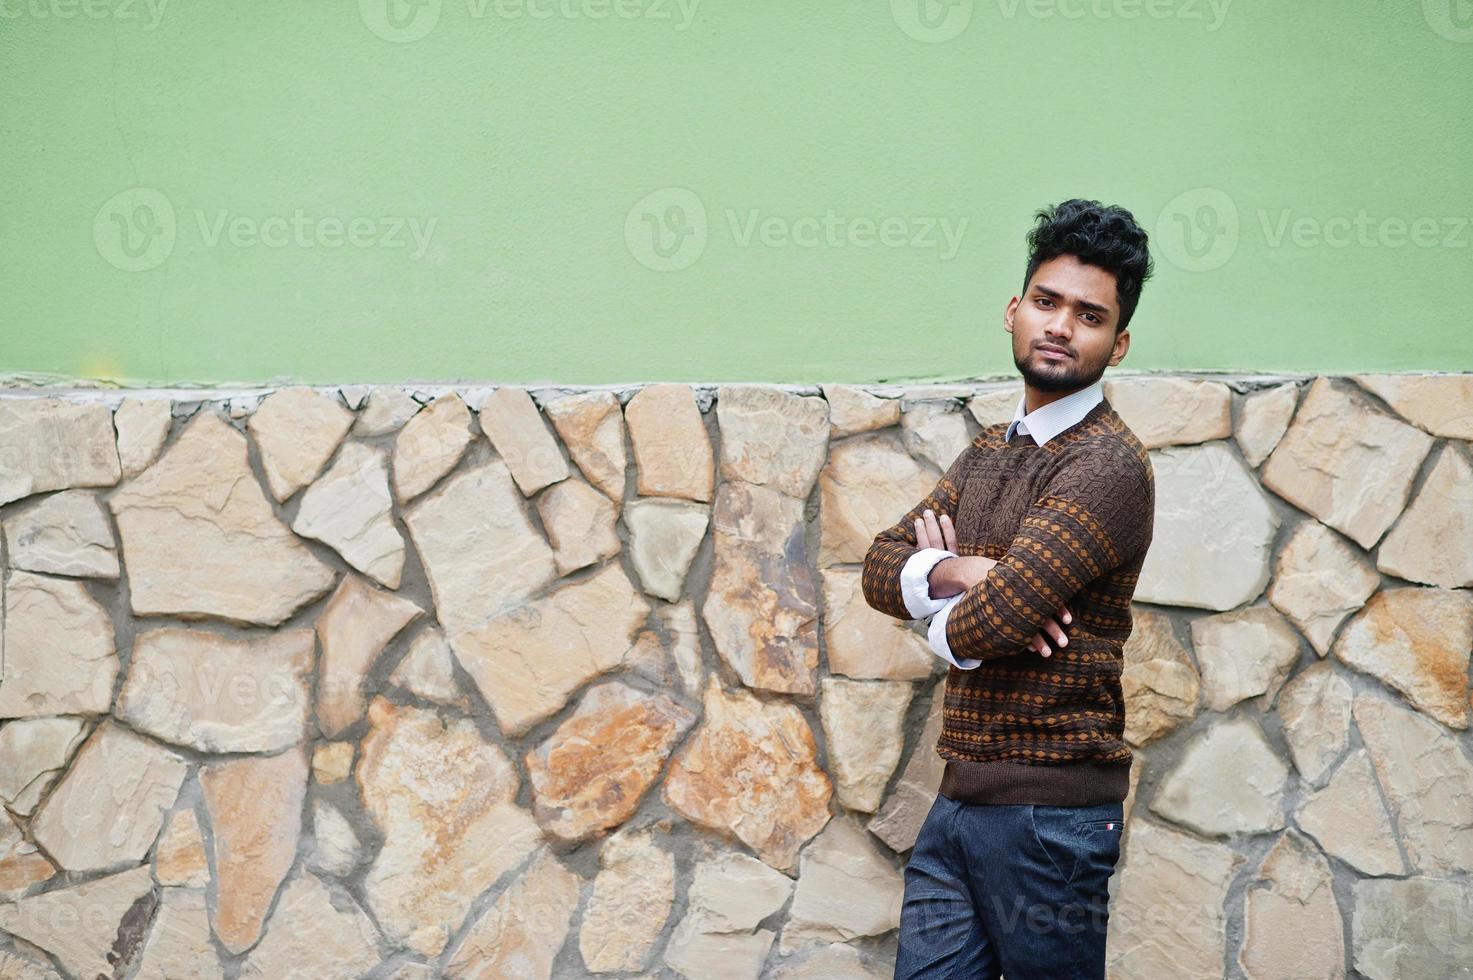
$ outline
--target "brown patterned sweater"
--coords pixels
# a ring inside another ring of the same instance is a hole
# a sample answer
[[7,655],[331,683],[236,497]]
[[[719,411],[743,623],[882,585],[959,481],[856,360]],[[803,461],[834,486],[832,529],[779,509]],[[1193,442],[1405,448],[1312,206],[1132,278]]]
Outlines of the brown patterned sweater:
[[[1006,422],[984,428],[951,465],[930,494],[872,542],[863,564],[862,589],[868,605],[895,618],[912,619],[901,591],[900,569],[917,550],[914,523],[926,508],[953,516],[959,555],[981,555],[999,562],[950,609],[945,638],[955,656],[983,661],[971,670],[952,666],[945,681],[942,732],[935,750],[946,762],[940,792],[962,802],[1079,805],[1122,800],[1127,796],[1132,752],[1124,740],[1125,706],[1121,683],[1124,643],[1133,628],[1130,607],[1138,575],[1153,535],[1155,478],[1144,446],[1105,399],[1100,401],[1076,424],[1041,445],[1024,432],[1005,442]],[[1063,629],[1070,642],[1045,658],[1025,646],[1062,605],[1069,607],[1074,621]]]

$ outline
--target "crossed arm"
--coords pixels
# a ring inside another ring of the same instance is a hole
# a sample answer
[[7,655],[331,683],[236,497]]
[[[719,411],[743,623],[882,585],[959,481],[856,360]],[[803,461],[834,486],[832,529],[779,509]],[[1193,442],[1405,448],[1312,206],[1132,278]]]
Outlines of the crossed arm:
[[[958,556],[952,514],[956,513],[963,464],[971,449],[959,455],[929,494],[895,524],[877,534],[864,559],[861,588],[870,607],[904,621],[931,617],[927,634],[937,634],[944,645],[947,618],[938,615],[981,586],[996,562],[988,558]],[[1011,645],[1008,654],[1033,650],[1044,656],[1051,655],[1050,638],[1061,647],[1068,642],[1061,625],[1072,623],[1072,616],[1063,600],[1049,610],[1029,636]],[[959,662],[950,649],[941,650],[933,640],[932,647],[937,655],[966,670],[977,666],[982,658]]]
[[[995,560],[979,556],[959,556],[953,522],[948,514],[942,513],[938,519],[928,508],[916,522],[915,533],[919,549],[940,548],[953,556],[941,558],[927,574],[928,594],[937,598],[959,597],[985,578],[988,571],[999,563]],[[1068,645],[1068,638],[1062,627],[1072,623],[1072,615],[1067,606],[1061,605],[1032,637],[1021,652],[1030,651],[1045,657],[1051,656],[1050,639],[1060,647]],[[938,617],[944,622],[952,604],[948,603],[934,614],[930,625],[934,626]],[[955,663],[955,656],[944,656],[943,651],[935,648],[945,639],[943,634],[931,642],[938,654]],[[978,665],[974,663],[969,665],[957,664],[967,670]]]

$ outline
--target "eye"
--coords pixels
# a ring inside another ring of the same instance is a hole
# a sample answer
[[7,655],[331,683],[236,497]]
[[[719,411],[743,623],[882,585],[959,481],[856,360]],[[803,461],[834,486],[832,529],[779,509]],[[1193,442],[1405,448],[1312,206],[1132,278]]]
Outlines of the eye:
[[1051,303],[1052,302],[1049,298],[1045,297],[1037,297],[1036,301],[1040,303]]
[[1099,317],[1091,313],[1085,315],[1090,318],[1093,323],[1098,323],[1102,322]]

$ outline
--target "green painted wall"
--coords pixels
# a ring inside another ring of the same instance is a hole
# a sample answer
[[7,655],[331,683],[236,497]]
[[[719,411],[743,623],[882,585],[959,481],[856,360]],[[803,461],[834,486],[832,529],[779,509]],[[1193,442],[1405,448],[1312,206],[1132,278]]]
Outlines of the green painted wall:
[[145,382],[421,380],[594,383],[647,380],[892,381],[1013,372],[1000,311],[1021,284],[1024,236],[1037,206],[1076,195],[1128,206],[1152,234],[1158,268],[1135,319],[1125,368],[1320,371],[1473,368],[1473,183],[1473,25],[1458,0],[1308,4],[1278,0],[905,0],[812,4],[751,0],[260,0],[0,0],[0,160],[7,186],[0,203],[0,368]]

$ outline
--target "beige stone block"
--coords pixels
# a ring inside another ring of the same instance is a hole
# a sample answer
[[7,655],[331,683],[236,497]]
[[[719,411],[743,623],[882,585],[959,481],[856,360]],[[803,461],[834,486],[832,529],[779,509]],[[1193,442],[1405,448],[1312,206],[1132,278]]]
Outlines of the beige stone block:
[[1469,692],[1468,671],[1473,639],[1473,595],[1465,591],[1411,587],[1380,590],[1342,630],[1331,651],[1335,657],[1350,666],[1370,674],[1404,695],[1416,707],[1451,728],[1468,729]]
[[1356,694],[1352,714],[1367,748],[1385,797],[1393,814],[1407,859],[1417,872],[1444,875],[1473,870],[1473,766],[1455,738],[1446,728],[1382,695],[1363,691]]
[[1150,812],[1187,827],[1204,836],[1262,833],[1280,830],[1285,826],[1283,807],[1288,781],[1288,768],[1268,742],[1257,722],[1245,715],[1235,715],[1210,727],[1189,740],[1172,770],[1163,779],[1150,803]]
[[1412,482],[1433,440],[1422,431],[1376,409],[1351,389],[1340,389],[1322,376],[1311,384],[1288,431],[1261,469],[1261,479],[1265,487],[1368,549],[1375,545],[1405,507]]
[[1223,441],[1188,447],[1170,447],[1151,453],[1155,499],[1154,536],[1138,579],[1134,599],[1139,602],[1226,611],[1254,602],[1268,584],[1272,546],[1280,520],[1254,476]]
[[580,480],[565,479],[541,494],[537,500],[537,508],[552,547],[559,574],[565,575],[617,554],[622,546],[614,527],[618,513],[613,503],[604,495]]
[[724,692],[717,678],[708,678],[702,723],[672,762],[664,786],[664,800],[689,820],[742,841],[773,867],[786,871],[794,867],[799,848],[828,822],[832,784],[817,762],[814,736],[796,706],[780,701],[763,702],[745,691]]
[[83,742],[85,721],[75,717],[42,717],[10,721],[0,728],[0,801],[13,812],[22,816],[29,816],[44,794],[61,774],[75,750]]
[[531,786],[534,814],[546,834],[565,841],[583,840],[617,827],[635,813],[648,789],[657,781],[673,748],[696,720],[694,713],[661,694],[649,694],[616,680],[594,686],[583,695],[575,711],[540,745],[526,754],[524,761]]
[[1123,648],[1124,664],[1121,677],[1122,692],[1126,702],[1125,740],[1133,746],[1141,747],[1188,723],[1196,716],[1201,704],[1201,684],[1197,669],[1173,631],[1169,619],[1161,614],[1133,607],[1133,629]]
[[1178,445],[1194,445],[1227,438],[1232,435],[1231,412],[1231,388],[1220,382],[1167,377],[1144,377],[1105,381],[1104,397],[1147,449]]
[[881,853],[871,838],[851,816],[839,816],[830,821],[823,831],[803,850],[796,890],[790,912],[779,941],[780,951],[787,953],[810,944],[852,940],[860,937],[882,935],[899,928],[904,885],[901,872]]
[[37,572],[79,577],[117,579],[119,569],[113,533],[96,494],[85,490],[66,490],[43,498],[34,506],[8,517],[4,523],[8,564],[12,567]]
[[945,472],[950,466],[968,447],[972,440],[960,405],[951,400],[941,401],[922,401],[911,403],[905,410],[901,418],[901,430],[903,446],[912,456],[925,459],[940,471]]
[[527,869],[470,928],[451,955],[444,970],[450,980],[465,978],[516,977],[528,980],[551,980],[553,961],[565,940],[579,899],[580,879],[548,851],[542,850]]
[[710,502],[714,489],[715,462],[709,436],[689,385],[673,384],[651,384],[640,389],[624,408],[637,466],[637,492],[642,496],[667,496]]
[[1473,374],[1433,374],[1420,372],[1403,374],[1370,374],[1353,376],[1361,386],[1381,397],[1399,415],[1433,435],[1464,440],[1473,440]]
[[401,596],[374,588],[351,574],[346,576],[323,610],[315,627],[321,650],[316,706],[319,730],[329,738],[335,738],[362,718],[365,701],[365,681],[376,659],[394,636],[425,612],[420,607]]
[[408,420],[399,432],[394,444],[391,473],[395,498],[400,504],[404,504],[428,490],[456,466],[473,439],[470,410],[456,392],[449,392],[439,397]]
[[195,810],[191,806],[171,812],[155,853],[155,876],[161,885],[197,888],[204,888],[209,882],[209,871],[202,832]]
[[361,883],[365,897],[387,941],[432,959],[441,953],[452,932],[460,928],[477,897],[532,853],[541,836],[530,814],[515,803],[519,779],[515,769],[500,748],[483,740],[472,719],[442,719],[436,712],[392,703],[377,697],[368,706],[369,731],[363,739],[355,777],[366,810],[384,839]]
[[1362,748],[1352,752],[1325,787],[1307,795],[1296,813],[1296,821],[1301,829],[1315,839],[1326,851],[1369,876],[1404,875],[1408,870],[1396,843],[1396,833],[1377,787],[1368,752]]
[[1221,712],[1244,699],[1261,696],[1270,705],[1299,657],[1299,636],[1291,624],[1275,609],[1265,605],[1194,619],[1191,624],[1192,644],[1200,667],[1203,698],[1209,710]]
[[37,811],[30,828],[33,838],[64,870],[77,872],[107,869],[141,861],[157,838],[166,812],[173,806],[187,770],[186,760],[155,742],[134,733],[106,718],[83,744],[68,771]]
[[916,462],[903,448],[895,434],[864,435],[835,444],[820,475],[821,506],[820,568],[840,563],[861,563],[875,536],[895,523],[934,488],[942,473]]
[[311,675],[314,667],[314,638],[311,630],[298,629],[238,638],[207,631],[168,627],[146,631],[135,638],[128,675],[118,697],[116,716],[136,729],[164,741],[206,752],[279,752],[303,739],[310,706]]
[[[0,816],[0,903],[20,898],[25,891],[35,884],[49,880],[56,875],[57,870],[35,845],[26,839],[21,830],[9,816]],[[11,979],[5,971],[5,962],[0,958],[0,978]]]
[[457,475],[406,512],[404,519],[429,578],[439,621],[454,645],[457,634],[486,623],[493,616],[530,599],[558,577],[553,551],[534,528],[504,462],[492,460]]
[[1473,939],[1467,924],[1473,920],[1473,887],[1465,880],[1443,880],[1426,877],[1402,879],[1376,879],[1353,882],[1354,909],[1351,925],[1354,967],[1359,975],[1375,980],[1403,980],[1465,976],[1473,959]]
[[199,776],[210,826],[216,901],[212,922],[215,934],[228,951],[239,954],[250,948],[260,937],[277,891],[293,864],[301,831],[301,816],[306,791],[308,767],[306,749],[302,745],[275,756],[241,757],[204,765]]
[[673,603],[679,601],[684,593],[686,576],[709,527],[711,509],[709,505],[671,498],[640,498],[631,501],[624,507],[624,521],[630,532],[630,554],[644,591]]
[[211,980],[225,975],[211,938],[205,891],[171,887],[162,889],[158,909],[141,951],[138,972],[133,976],[139,980]]
[[1234,436],[1248,464],[1256,468],[1271,453],[1287,430],[1298,403],[1299,387],[1293,383],[1286,383],[1267,390],[1252,393],[1244,398]]
[[425,700],[454,707],[468,713],[471,709],[470,700],[461,689],[454,672],[454,655],[442,631],[437,628],[422,631],[411,643],[409,649],[390,677],[390,682],[412,692]]
[[1294,762],[1304,782],[1311,786],[1322,786],[1334,763],[1343,756],[1348,745],[1352,698],[1351,685],[1327,662],[1319,662],[1301,672],[1282,689],[1276,706],[1280,724]]
[[548,402],[544,409],[570,455],[588,481],[617,504],[623,499],[625,488],[626,459],[623,412],[617,396],[610,391],[595,391],[565,396]]
[[1380,578],[1359,549],[1352,547],[1339,535],[1311,519],[1296,526],[1278,556],[1273,580],[1268,592],[1269,602],[1292,620],[1305,635],[1320,656],[1325,656],[1341,623],[1360,608],[1379,586]]
[[32,717],[66,713],[99,714],[107,712],[118,667],[111,619],[81,583],[16,571],[5,576],[3,591],[4,684],[0,684],[0,718]]
[[828,760],[840,802],[850,809],[871,813],[878,809],[890,777],[899,761],[904,742],[903,726],[913,687],[907,682],[871,681],[826,677],[821,683],[820,716],[824,730]]
[[1208,842],[1139,817],[1131,822],[1108,921],[1107,968],[1111,977],[1218,977],[1222,975],[1226,943],[1227,914],[1224,904],[1235,873],[1245,859],[1223,844]]
[[725,385],[717,389],[716,411],[721,434],[720,473],[722,479],[762,485],[801,500],[806,500],[826,459],[830,427],[828,403],[821,397],[797,395],[769,385]]
[[1345,955],[1340,908],[1332,890],[1332,876],[1328,863],[1309,841],[1290,831],[1281,836],[1262,862],[1245,895],[1244,934],[1237,961],[1249,980],[1303,980],[1306,976],[1334,980],[1345,977]]
[[331,588],[336,573],[318,559],[280,521],[249,467],[245,437],[210,411],[198,413],[159,461],[120,489],[108,501],[118,525],[127,566],[131,604],[135,615],[213,616],[245,623],[274,626]]
[[327,886],[310,874],[303,872],[292,879],[283,890],[280,902],[265,935],[245,960],[239,975],[243,980],[271,980],[290,977],[310,977],[314,980],[358,980],[380,961],[375,930],[371,920],[348,898],[334,905]]
[[1473,548],[1454,546],[1454,542],[1473,542],[1473,466],[1460,450],[1447,445],[1438,452],[1428,476],[1414,499],[1382,542],[1376,553],[1377,566],[1382,572],[1412,581],[1451,589],[1473,586]]
[[292,387],[276,391],[264,398],[249,419],[247,425],[259,448],[262,464],[272,496],[278,501],[283,501],[316,478],[352,425],[354,416],[337,398],[306,387]]
[[124,479],[130,479],[138,475],[156,460],[169,433],[172,423],[172,407],[170,401],[164,398],[134,399],[123,400],[112,416],[117,435],[117,450]]
[[390,589],[398,589],[405,560],[405,543],[394,522],[393,503],[388,484],[388,464],[384,451],[353,442],[345,446],[330,469],[304,492],[292,528],[299,535],[320,540],[334,549],[354,568]]
[[0,506],[33,494],[73,487],[101,487],[115,485],[122,476],[110,410],[101,403],[76,403],[57,398],[0,397]]
[[503,386],[496,389],[481,403],[478,413],[479,425],[509,470],[521,492],[529,497],[544,488],[568,478],[570,471],[555,438],[526,390],[518,387]]
[[[110,976],[117,967],[127,967],[133,960],[143,936],[141,931],[126,933],[119,949],[119,928],[128,912],[155,887],[147,867],[141,866],[22,898],[12,903],[0,903],[0,928],[44,950],[74,976]],[[56,975],[49,972],[39,975],[48,978]]]
[[516,738],[538,722],[558,712],[576,689],[595,677],[620,665],[649,613],[649,604],[636,592],[617,563],[609,563],[593,575],[561,588],[544,598],[517,607],[469,631],[448,636],[461,666],[469,673],[492,708],[502,731]]
[[385,435],[399,430],[421,410],[420,404],[404,389],[393,386],[376,386],[369,392],[366,402],[358,412],[352,431],[356,435],[368,437]]
[[749,688],[808,695],[816,693],[818,651],[816,591],[806,555],[802,501],[770,489],[749,484],[728,482],[721,485],[713,515],[714,555],[712,576],[701,612],[718,652]]
[[900,424],[900,400],[895,398],[881,398],[857,387],[838,384],[828,384],[820,387],[829,406],[830,426],[830,439],[837,439]]
[[909,621],[901,621],[879,612],[868,605],[863,594],[861,569],[830,567],[821,571],[824,596],[824,634],[829,672],[857,679],[922,680],[944,665]]
[[926,817],[935,802],[944,770],[944,761],[935,750],[943,725],[944,681],[940,681],[933,689],[932,705],[924,727],[916,740],[910,756],[895,787],[876,816],[868,822],[867,829],[897,853],[909,850],[913,847]]
[[637,971],[645,967],[671,912],[674,898],[675,861],[672,855],[653,840],[649,832],[626,828],[608,838],[599,852],[600,869],[596,877],[579,927],[578,944],[585,966],[593,973]]

